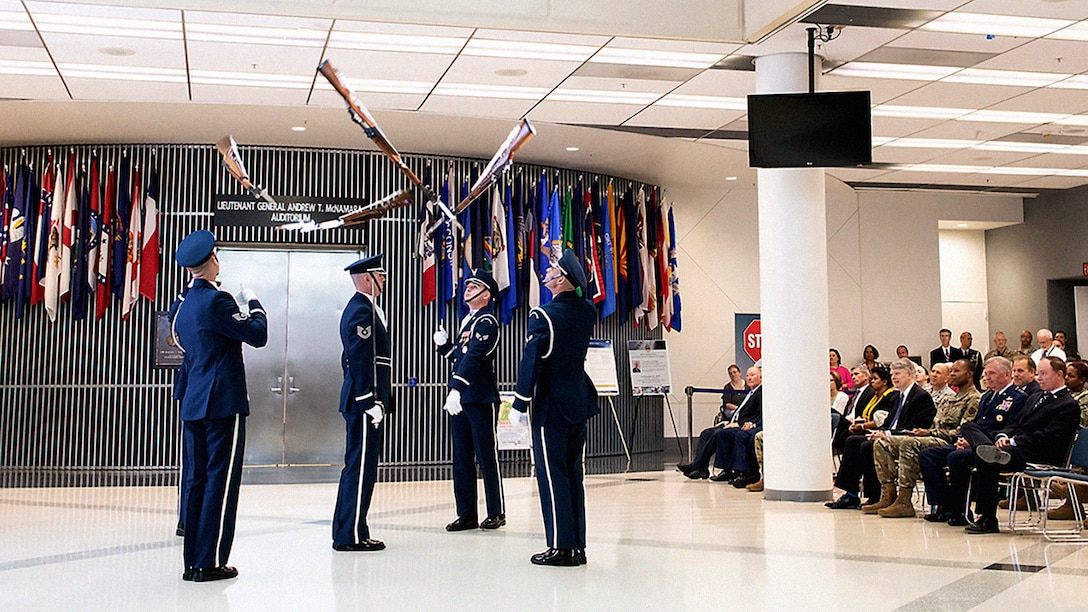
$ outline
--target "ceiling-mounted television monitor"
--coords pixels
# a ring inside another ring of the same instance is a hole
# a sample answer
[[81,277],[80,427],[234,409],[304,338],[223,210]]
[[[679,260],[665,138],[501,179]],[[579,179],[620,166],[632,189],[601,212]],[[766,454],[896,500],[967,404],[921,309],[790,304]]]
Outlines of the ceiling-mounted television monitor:
[[872,164],[871,96],[869,91],[845,91],[837,92],[774,94],[756,94],[748,96],[748,127],[749,159],[751,167],[764,168],[851,167]]

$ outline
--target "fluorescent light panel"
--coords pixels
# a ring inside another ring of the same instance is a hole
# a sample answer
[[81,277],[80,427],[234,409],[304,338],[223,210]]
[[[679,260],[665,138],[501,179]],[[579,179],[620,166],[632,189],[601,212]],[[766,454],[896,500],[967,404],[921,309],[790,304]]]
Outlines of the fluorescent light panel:
[[0,74],[18,76],[50,76],[54,77],[58,76],[55,68],[50,62],[0,59]]
[[185,28],[186,38],[191,41],[246,44],[272,44],[277,45],[319,47],[323,46],[328,35],[328,31],[300,28],[249,26],[243,28],[233,24],[215,24],[186,21]]
[[669,94],[657,101],[655,105],[660,106],[722,110],[730,110],[747,111],[747,98],[741,98],[685,94]]
[[919,29],[942,32],[985,35],[994,35],[1033,38],[1043,37],[1072,25],[1074,21],[1055,19],[959,12],[949,12],[921,26]]
[[454,55],[460,51],[465,44],[466,38],[462,37],[436,36],[366,32],[354,32],[335,30],[330,34],[329,47],[333,48],[357,50],[399,52]]
[[1045,87],[1070,77],[1073,74],[997,70],[966,68],[940,80],[944,82],[1008,86],[1031,87]]
[[661,97],[661,94],[651,93],[618,91],[596,90],[569,89],[553,91],[546,100],[551,101],[630,104],[641,105],[651,104]]
[[182,30],[179,11],[177,21],[120,18],[96,16],[59,14],[55,13],[39,13],[35,15],[35,22],[41,32],[86,35],[91,36],[122,37],[177,40],[182,40]]
[[191,70],[191,82],[195,84],[294,89],[309,89],[313,81],[313,76],[279,75],[275,74],[200,70]]
[[530,100],[538,100],[544,97],[548,92],[549,88],[513,86],[503,86],[472,84],[439,83],[434,89],[434,94],[459,97],[498,98]]
[[545,60],[560,61],[583,62],[600,48],[596,46],[538,42],[485,39],[473,38],[466,44],[462,54],[470,56]]
[[1054,39],[1078,41],[1088,41],[1088,22],[1081,21],[1068,27],[1046,35],[1046,38]]
[[972,109],[904,106],[894,105],[882,105],[872,108],[872,116],[877,117],[909,118],[932,119],[954,119],[975,111]]
[[[427,82],[372,79],[352,79],[349,85],[357,92],[376,93],[425,95],[432,90],[433,83]],[[331,85],[324,79],[317,79],[315,87],[324,90],[332,91]]]
[[79,78],[170,83],[187,83],[186,71],[182,69],[142,67],[99,65],[95,64],[59,64],[58,67],[65,78]]
[[0,30],[33,31],[33,26],[25,11],[0,11]]
[[962,69],[957,67],[905,64],[877,63],[872,62],[850,62],[835,69],[831,74],[838,76],[847,76],[865,78],[881,78],[903,80],[936,81],[948,76]]
[[667,67],[702,69],[708,68],[724,58],[726,54],[715,54],[703,53],[605,47],[589,58],[589,62],[602,63],[636,65],[645,65]]

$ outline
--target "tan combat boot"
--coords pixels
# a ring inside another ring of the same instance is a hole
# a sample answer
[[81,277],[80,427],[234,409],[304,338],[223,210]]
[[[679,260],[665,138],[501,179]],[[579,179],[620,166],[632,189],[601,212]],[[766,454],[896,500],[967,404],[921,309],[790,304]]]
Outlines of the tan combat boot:
[[912,502],[913,487],[899,487],[898,494],[893,503],[887,507],[879,510],[878,514],[883,517],[890,518],[912,518],[916,516],[915,509]]
[[896,497],[896,486],[894,482],[887,484],[883,484],[879,501],[873,504],[868,504],[861,506],[861,511],[866,514],[875,514],[880,510],[893,504]]

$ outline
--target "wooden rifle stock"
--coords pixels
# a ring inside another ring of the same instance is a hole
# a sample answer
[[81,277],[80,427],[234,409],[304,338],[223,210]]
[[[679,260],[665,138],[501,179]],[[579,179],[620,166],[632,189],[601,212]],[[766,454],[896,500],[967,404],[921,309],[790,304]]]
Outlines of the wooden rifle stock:
[[528,119],[522,119],[513,129],[484,169],[480,176],[470,189],[468,195],[459,202],[455,210],[458,214],[464,210],[498,180],[499,176],[513,161],[513,155],[521,146],[535,135],[535,130]]

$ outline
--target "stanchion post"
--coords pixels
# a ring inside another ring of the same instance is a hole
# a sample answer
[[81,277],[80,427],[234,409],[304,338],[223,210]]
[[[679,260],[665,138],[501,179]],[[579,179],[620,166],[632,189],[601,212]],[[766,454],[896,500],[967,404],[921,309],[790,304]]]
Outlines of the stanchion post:
[[687,399],[687,454],[689,463],[693,460],[692,455],[692,451],[693,437],[692,433],[693,429],[693,398],[694,390],[693,386],[685,386],[685,392]]

